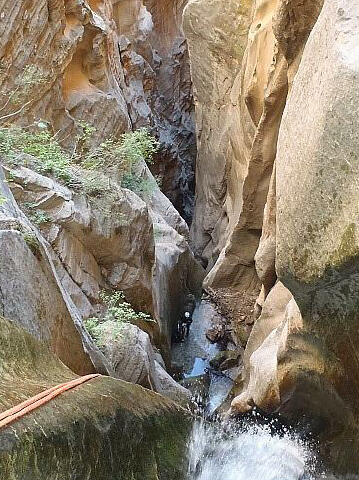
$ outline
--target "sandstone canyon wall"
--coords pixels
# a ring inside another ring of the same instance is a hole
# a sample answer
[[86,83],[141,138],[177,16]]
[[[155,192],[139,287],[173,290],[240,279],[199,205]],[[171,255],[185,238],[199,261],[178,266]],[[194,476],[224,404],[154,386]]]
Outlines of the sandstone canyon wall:
[[81,130],[80,121],[96,126],[95,142],[128,129],[146,125],[150,126],[160,139],[162,145],[161,154],[163,161],[158,163],[157,172],[162,178],[164,191],[187,220],[191,220],[193,205],[195,142],[192,92],[186,43],[181,28],[181,16],[184,2],[179,0],[167,2],[119,1],[106,0],[85,2],[81,0],[51,1],[42,0],[38,2],[1,2],[1,10],[5,14],[1,20],[0,41],[1,68],[0,81],[2,94],[1,121],[8,120],[27,125],[40,118],[50,122],[60,141],[70,150]]
[[[187,426],[186,412],[172,402],[147,390],[153,390],[184,404],[188,402],[188,391],[176,383],[165,369],[171,365],[170,352],[171,335],[188,294],[200,295],[203,272],[188,246],[189,232],[185,219],[191,221],[193,206],[195,144],[192,91],[186,42],[181,29],[182,1],[160,2],[93,0],[0,2],[0,158],[0,232],[1,410],[11,407],[46,388],[79,375],[97,372],[117,378],[102,378],[70,400],[56,405],[57,427],[52,430],[53,406],[19,422],[9,438],[8,429],[0,431],[2,450],[0,457],[1,472],[12,478],[19,478],[25,470],[33,478],[56,478],[58,458],[67,477],[73,475],[74,458],[80,459],[79,475],[95,478],[142,478],[179,478],[183,475],[181,463]],[[150,171],[142,157],[132,167],[136,185],[145,185],[145,189],[124,188],[114,166],[87,173],[75,158],[85,145],[89,152],[107,142],[113,150],[122,133],[145,127],[159,140],[160,147]],[[98,347],[84,320],[104,314],[103,291],[124,293],[133,322],[111,330],[108,344]],[[30,151],[23,146],[15,152],[10,146],[12,131],[15,143],[22,136],[32,144]],[[73,451],[73,440],[82,436],[83,451]],[[43,169],[44,151],[47,159],[56,169]],[[134,459],[142,448],[144,464]],[[163,449],[169,442],[173,448],[172,456]],[[146,390],[117,379],[145,386]],[[176,423],[177,433],[173,435],[170,430]]]
[[[132,129],[147,125],[159,137],[162,146],[154,168],[162,180],[162,188],[187,217],[191,218],[193,179],[193,158],[195,149],[192,96],[186,45],[180,26],[183,5],[179,2],[152,3],[134,2],[85,2],[76,0],[63,2],[18,2],[12,7],[5,1],[0,7],[6,14],[1,23],[1,123],[27,127],[45,125],[63,147],[71,153],[80,144],[84,128],[93,128],[91,141],[93,145]],[[159,323],[158,345],[165,348],[167,357],[173,320],[179,313],[187,293],[199,290],[202,275],[187,246],[188,226],[158,187],[145,201],[114,184],[115,198],[111,194],[95,206],[84,196],[28,169],[6,170],[13,180],[10,184],[16,199],[22,205],[31,205],[49,217],[49,223],[40,227],[49,244],[62,283],[82,316],[92,316],[101,287],[121,288],[135,307],[155,315]],[[155,185],[152,175],[143,164],[140,176]],[[152,235],[155,229],[162,231],[157,235]],[[160,259],[166,251],[167,261]],[[165,291],[177,292],[166,296]]]
[[[355,56],[354,38],[358,28],[358,10],[350,1],[326,2],[322,10],[322,1],[289,2],[285,1],[224,2],[204,2],[192,0],[184,11],[184,29],[188,39],[196,109],[198,146],[195,214],[191,232],[195,253],[207,270],[204,286],[230,315],[234,330],[238,331],[244,323],[254,324],[243,357],[244,367],[234,391],[237,396],[232,403],[232,411],[244,412],[256,405],[266,412],[281,412],[293,421],[307,421],[322,441],[323,456],[341,472],[358,471],[356,443],[358,423],[356,398],[357,394],[358,317],[356,313],[358,253],[358,139],[354,129],[354,119],[357,115],[358,99],[354,94],[358,65]],[[231,27],[226,23],[232,14]]]
[[[243,367],[233,390],[232,413],[245,413],[255,406],[267,413],[280,413],[300,428],[309,426],[330,466],[343,473],[357,472],[358,404],[358,215],[358,131],[353,128],[359,112],[354,83],[358,74],[356,36],[358,32],[358,7],[348,0],[309,0],[0,0],[0,279],[1,407],[7,408],[55,383],[96,371],[122,380],[100,378],[60,408],[58,432],[51,429],[51,408],[35,417],[34,426],[25,419],[10,435],[1,434],[7,446],[0,455],[0,463],[15,479],[37,457],[39,479],[46,470],[46,458],[73,459],[72,439],[82,435],[84,447],[95,437],[94,458],[86,458],[84,465],[101,479],[120,468],[132,478],[183,478],[182,466],[163,450],[173,437],[175,455],[184,455],[180,435],[188,429],[185,412],[169,400],[149,392],[148,388],[186,404],[189,394],[169,376],[171,335],[188,294],[200,295],[202,283],[231,323],[238,346],[243,349]],[[144,192],[122,186],[118,172],[97,170],[86,190],[79,187],[88,174],[75,161],[70,168],[70,182],[35,167],[44,152],[40,149],[9,156],[8,128],[48,135],[72,160],[80,148],[97,148],[101,143],[146,126],[159,140],[160,148],[150,166],[141,158],[135,166],[136,179],[149,187]],[[84,326],[84,320],[103,313],[102,291],[122,292],[135,311],[149,314],[123,327],[125,334],[99,349]],[[140,446],[130,435],[123,450],[116,434],[121,425],[140,433],[149,463],[135,465]],[[42,431],[51,437],[49,456],[41,454]],[[111,445],[119,463],[112,464],[106,445]],[[78,405],[85,400],[85,412]],[[28,443],[32,453],[26,457]]]

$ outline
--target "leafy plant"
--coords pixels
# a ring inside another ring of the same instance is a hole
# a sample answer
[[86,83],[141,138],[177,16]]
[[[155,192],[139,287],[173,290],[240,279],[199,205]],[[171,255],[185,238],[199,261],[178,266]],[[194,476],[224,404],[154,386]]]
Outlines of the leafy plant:
[[110,292],[102,291],[100,294],[100,298],[105,306],[106,308],[105,313],[98,318],[92,317],[84,321],[85,327],[98,346],[104,347],[108,341],[116,340],[121,334],[124,324],[134,322],[139,320],[150,321],[148,322],[154,321],[151,316],[143,312],[136,312],[133,308],[130,303],[126,302],[123,292],[119,291]]
[[[154,180],[145,179],[135,172],[134,168],[142,158],[148,163],[152,163],[154,154],[158,149],[159,145],[156,139],[144,128],[123,134],[119,140],[109,138],[96,147],[90,149],[87,144],[96,129],[92,126],[83,122],[79,122],[84,132],[77,145],[77,150],[71,156],[65,152],[55,137],[46,128],[36,132],[13,126],[0,128],[0,154],[5,155],[10,163],[28,166],[40,173],[52,175],[72,188],[81,190],[87,195],[95,197],[107,195],[111,188],[109,179],[115,173],[119,178],[122,187],[128,188],[143,197],[150,196],[156,188],[156,184]],[[20,156],[25,153],[32,157]],[[79,162],[82,168],[76,166]]]
[[162,236],[162,231],[161,227],[155,224],[153,227],[153,234],[154,240],[159,240]]
[[84,320],[84,324],[86,329],[95,342],[96,344],[99,340],[100,334],[101,333],[99,325],[99,319],[96,317],[91,317]]
[[116,165],[124,172],[131,172],[133,166],[143,159],[149,164],[153,162],[153,155],[158,151],[159,145],[158,141],[152,136],[146,128],[142,128],[135,131],[124,133],[119,140],[109,138],[86,154],[82,161],[82,165],[86,168],[93,169],[97,169],[101,167],[110,167]]
[[[16,163],[16,157],[18,154],[25,153],[34,157],[31,161],[33,168],[40,173],[49,173],[66,182],[71,181],[70,164],[70,158],[62,149],[58,142],[52,137],[48,131],[30,132],[18,127],[2,127],[0,130],[0,153],[5,155]],[[26,160],[21,162],[26,164],[30,160]]]
[[32,223],[39,226],[43,224],[47,223],[51,221],[51,217],[44,211],[42,210],[39,210],[35,211],[30,213],[32,214],[29,214],[29,219],[30,219]]
[[124,174],[121,180],[121,185],[122,187],[130,189],[141,197],[145,197],[146,198],[151,196],[157,188],[157,184],[155,180],[144,178],[139,177],[132,173],[129,172]]
[[120,147],[124,158],[127,158],[131,165],[138,163],[142,158],[149,164],[153,163],[153,157],[159,148],[159,143],[149,132],[146,128],[141,128],[132,132],[124,133],[121,138],[121,143]]
[[122,291],[116,291],[108,294],[105,290],[100,293],[100,298],[107,307],[107,311],[106,315],[109,316],[119,322],[131,322],[140,319],[149,321],[153,321],[152,320],[151,316],[143,312],[136,312],[133,308],[130,303],[126,302],[124,294]]
[[84,156],[90,149],[90,142],[94,134],[97,130],[95,127],[84,121],[79,121],[78,124],[82,130],[82,134],[78,136],[75,149],[74,154],[79,157]]
[[4,198],[4,196],[0,194],[0,206],[2,206],[7,200],[5,196]]
[[24,240],[32,252],[36,255],[38,255],[40,250],[40,245],[36,235],[30,232],[24,232],[23,235]]
[[33,202],[23,202],[22,206],[27,214],[28,218],[30,219],[32,223],[38,226],[51,221],[51,217],[45,211],[41,209],[37,209],[37,204]]
[[92,197],[96,197],[104,195],[107,192],[111,190],[110,179],[104,175],[97,172],[83,172],[80,182],[80,189],[86,194]]

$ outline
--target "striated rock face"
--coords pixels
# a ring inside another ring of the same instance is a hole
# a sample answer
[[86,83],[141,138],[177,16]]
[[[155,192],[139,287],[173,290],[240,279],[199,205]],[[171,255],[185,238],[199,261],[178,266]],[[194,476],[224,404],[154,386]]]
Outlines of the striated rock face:
[[[294,73],[305,41],[320,11],[322,1],[290,2],[277,1],[236,2],[211,2],[212,8],[207,10],[207,2],[190,1],[185,11],[184,26],[188,38],[196,102],[198,141],[196,207],[192,235],[195,251],[207,267],[208,275],[204,285],[219,291],[224,297],[228,294],[232,296],[257,295],[260,288],[260,282],[255,267],[254,259],[262,232],[263,214],[276,153],[276,145],[279,127],[288,89]],[[272,266],[266,266],[268,252],[273,261],[273,240],[269,240],[263,249],[264,256],[261,275],[266,277],[266,281],[271,287],[276,279]],[[269,239],[269,226],[263,234]],[[241,311],[240,303],[236,308],[238,315]]]
[[[0,430],[0,469],[2,478],[17,480],[26,477],[35,480],[56,480],[60,474],[65,478],[85,478],[91,475],[91,479],[152,480],[182,479],[185,475],[183,462],[189,422],[185,411],[169,400],[142,387],[108,377],[100,377],[67,392],[23,417],[8,427]],[[0,318],[0,412],[5,410],[54,385],[74,379],[74,374],[61,363],[46,347],[13,323]]]
[[2,196],[5,200],[0,207],[0,240],[1,244],[0,267],[0,311],[2,315],[11,316],[14,321],[23,327],[36,338],[48,344],[61,360],[76,373],[83,374],[99,371],[108,374],[111,370],[104,357],[95,346],[82,326],[81,316],[68,292],[64,289],[52,259],[51,248],[28,220],[18,207],[8,187],[4,182],[2,170],[0,170],[0,185]]
[[240,68],[247,40],[247,34],[250,22],[250,2],[212,0],[210,1],[197,0],[188,2],[184,12],[183,26],[188,41],[196,110],[197,143],[198,151],[196,174],[196,198],[195,215],[192,228],[192,238],[195,252],[210,269],[214,264],[229,235],[230,223],[233,229],[234,218],[240,214],[241,202],[238,187],[242,183],[246,168],[245,160],[241,158],[239,139],[240,135],[239,117],[240,113]]
[[182,13],[186,0],[127,0],[114,3],[114,18],[118,26],[121,63],[124,73],[123,91],[125,96],[132,125],[136,127],[149,124],[153,125],[162,145],[161,157],[154,170],[162,180],[162,189],[185,219],[190,222],[193,213],[194,167],[196,152],[193,97],[186,40],[182,32]]
[[[74,160],[85,143],[89,149],[112,137],[117,138],[126,131],[146,125],[160,139],[161,147],[154,170],[161,178],[163,191],[170,196],[177,208],[190,220],[192,215],[193,167],[195,148],[192,95],[187,48],[180,24],[184,3],[174,0],[160,5],[156,2],[96,0],[42,1],[11,6],[6,0],[1,6],[0,33],[0,124],[13,124],[49,132],[72,156],[72,168],[75,179],[83,173]],[[114,370],[94,345],[82,325],[82,319],[97,315],[102,307],[99,297],[101,289],[122,290],[135,309],[149,313],[157,320],[148,331],[152,343],[160,348],[168,367],[170,363],[170,345],[172,329],[182,311],[187,294],[200,292],[203,273],[193,256],[187,243],[189,234],[186,222],[157,185],[144,160],[137,165],[137,178],[155,186],[141,198],[131,191],[121,188],[116,178],[108,178],[107,196],[89,195],[72,184],[70,188],[29,168],[8,166],[6,174],[16,201],[28,218],[21,213],[7,189],[7,195],[36,245],[23,245],[11,238],[22,233],[6,233],[7,250],[17,261],[15,270],[8,259],[0,258],[7,265],[0,275],[4,287],[1,292],[2,311],[25,327],[38,338],[46,340],[64,363],[78,373],[98,371],[114,374]],[[42,279],[37,262],[44,269],[44,251],[50,269]],[[27,263],[32,266],[27,277],[21,275]],[[170,384],[166,374],[157,369],[164,383]],[[56,290],[66,299],[63,306]],[[19,295],[11,296],[15,284]],[[84,139],[89,128],[91,133]]]
[[183,2],[172,0],[161,5],[156,2],[98,0],[94,1],[74,0],[68,1],[60,0],[19,3],[14,6],[6,0],[0,5],[4,15],[0,23],[0,56],[1,60],[0,79],[0,120],[29,125],[40,119],[49,123],[60,142],[71,152],[82,133],[81,122],[97,127],[93,140],[95,144],[110,136],[117,136],[127,130],[146,125],[151,126],[162,143],[162,153],[155,171],[163,178],[163,189],[187,220],[192,217],[194,180],[193,166],[196,152],[193,116],[193,105],[186,43],[180,27]]
[[91,9],[90,5],[80,0],[74,0],[67,2],[42,0],[38,2],[18,3],[12,8],[11,2],[3,2],[2,9],[5,15],[1,23],[1,55],[2,59],[1,82],[1,89],[3,96],[2,119],[28,124],[39,118],[49,121],[55,132],[59,131],[59,138],[66,139],[66,144],[74,143],[78,129],[76,119],[86,118],[87,123],[96,123],[98,138],[122,132],[131,126],[124,97],[119,85],[121,74],[115,26],[111,18],[111,3],[105,0],[96,3],[96,7],[104,13],[100,15]]
[[91,316],[94,312],[89,302],[95,303],[99,298],[99,289],[107,285],[113,288],[120,287],[127,295],[138,309],[153,312],[152,299],[152,269],[155,263],[152,225],[146,204],[134,193],[113,185],[113,193],[117,195],[114,203],[112,198],[91,199],[83,194],[77,194],[53,180],[24,167],[11,170],[11,179],[10,186],[14,193],[16,199],[23,207],[30,205],[29,216],[30,220],[38,211],[46,213],[48,222],[40,223],[39,227],[57,255],[57,262],[61,275],[68,287],[74,301],[84,316]]
[[[11,180],[9,184],[17,200],[32,221],[36,221],[36,215],[46,215],[46,221],[37,226],[51,246],[52,258],[58,277],[81,315],[85,318],[97,314],[100,290],[104,288],[123,290],[126,297],[137,310],[146,311],[159,320],[152,332],[152,339],[162,350],[168,363],[169,351],[172,328],[182,311],[184,302],[189,292],[199,294],[203,277],[202,270],[193,257],[185,238],[188,234],[188,227],[166,197],[157,187],[145,197],[146,202],[131,191],[120,187],[115,181],[111,180],[111,190],[104,196],[98,198],[75,192],[51,179],[24,167],[7,168],[7,175]],[[148,178],[155,186],[155,181],[144,163],[138,166],[140,178]]]
[[[233,409],[246,410],[255,403],[268,411],[276,410],[295,420],[305,417],[312,423],[312,428],[322,441],[323,456],[341,473],[358,472],[357,446],[358,430],[358,313],[358,262],[359,240],[357,222],[359,213],[358,156],[358,135],[353,126],[358,113],[358,97],[355,86],[359,66],[357,60],[355,38],[359,27],[357,7],[345,0],[338,0],[333,2],[326,2],[307,43],[285,108],[278,141],[276,176],[269,193],[261,242],[256,257],[257,270],[263,282],[266,297],[261,315],[255,324],[245,353],[246,369],[242,392],[233,402]],[[275,269],[278,276],[287,289],[279,282],[268,292],[274,280],[272,263],[274,243],[276,247]]]

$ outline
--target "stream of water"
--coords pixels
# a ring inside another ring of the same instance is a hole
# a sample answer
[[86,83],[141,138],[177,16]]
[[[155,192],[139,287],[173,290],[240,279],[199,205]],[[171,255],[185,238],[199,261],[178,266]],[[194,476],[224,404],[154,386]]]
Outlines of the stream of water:
[[300,441],[295,435],[290,433],[275,434],[268,426],[257,426],[253,425],[238,430],[234,429],[231,433],[225,433],[225,426],[207,424],[202,420],[198,420],[193,428],[189,448],[189,456],[188,479],[193,480],[309,480],[314,479],[315,463],[315,458],[304,442]]
[[[210,422],[206,420],[224,400],[232,387],[232,382],[227,378],[206,373],[209,384],[206,404],[202,409],[203,417],[195,421],[189,444],[188,480],[316,480],[320,478],[329,478],[318,473],[318,463],[314,448],[296,433],[285,427],[277,429],[271,422],[255,421],[242,422],[241,426],[222,421]],[[183,365],[185,379],[202,378],[208,369],[209,361],[218,351],[218,347],[212,344],[206,339],[205,332],[210,326],[214,311],[210,303],[202,301],[197,307],[193,315],[193,322],[188,339],[183,343],[174,345],[173,358],[176,363]],[[253,417],[258,415],[253,411]]]

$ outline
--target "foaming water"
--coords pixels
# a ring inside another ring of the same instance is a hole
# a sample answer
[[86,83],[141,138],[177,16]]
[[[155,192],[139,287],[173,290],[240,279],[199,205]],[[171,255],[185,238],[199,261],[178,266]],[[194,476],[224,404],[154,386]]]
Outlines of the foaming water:
[[[218,346],[211,343],[206,337],[206,332],[211,326],[211,320],[216,313],[209,301],[203,301],[197,305],[193,315],[193,322],[189,336],[185,342],[173,345],[172,358],[177,364],[182,365],[186,379],[197,379],[188,385],[192,390],[194,396],[191,408],[198,417],[204,416],[211,421],[197,420],[194,424],[188,448],[188,471],[187,480],[359,480],[358,477],[335,477],[322,471],[318,460],[317,447],[313,441],[305,440],[293,430],[283,424],[283,419],[275,416],[268,418],[253,409],[252,413],[232,423],[217,421],[213,421],[217,410],[223,403],[232,387],[233,382],[230,378],[236,378],[236,372],[227,371],[226,375],[210,370],[210,360],[219,350]],[[310,439],[310,433],[306,432],[306,438]]]
[[316,461],[315,457],[306,443],[288,430],[280,434],[274,433],[269,426],[263,426],[253,425],[241,428],[241,430],[228,428],[228,425],[214,424],[209,424],[202,420],[198,420],[194,425],[189,445],[189,455],[188,480],[313,480]]

